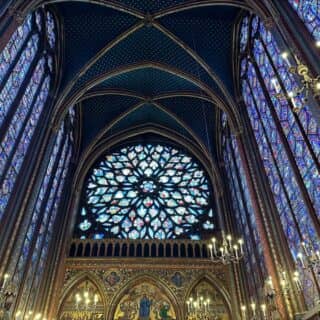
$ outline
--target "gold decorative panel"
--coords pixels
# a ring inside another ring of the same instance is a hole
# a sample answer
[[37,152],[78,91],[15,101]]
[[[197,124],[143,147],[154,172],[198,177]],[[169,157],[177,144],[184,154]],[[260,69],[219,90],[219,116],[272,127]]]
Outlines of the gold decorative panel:
[[187,300],[191,296],[202,295],[211,299],[211,309],[215,311],[211,320],[222,320],[237,319],[231,316],[236,299],[232,299],[230,286],[231,282],[228,266],[212,265],[208,260],[200,259],[191,263],[185,259],[178,259],[118,258],[96,259],[92,258],[86,259],[68,258],[63,287],[61,288],[60,301],[57,313],[57,319],[64,320],[65,307],[69,304],[65,301],[71,301],[74,306],[75,302],[74,297],[70,300],[70,294],[78,284],[88,281],[94,286],[101,297],[99,308],[103,314],[101,318],[87,318],[91,320],[99,319],[112,320],[183,320],[188,319],[187,308]]

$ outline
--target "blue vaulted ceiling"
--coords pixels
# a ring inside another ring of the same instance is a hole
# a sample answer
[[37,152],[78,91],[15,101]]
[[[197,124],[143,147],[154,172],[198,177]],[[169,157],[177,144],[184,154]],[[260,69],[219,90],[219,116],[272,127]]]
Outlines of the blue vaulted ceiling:
[[[159,0],[123,0],[118,1],[95,3],[88,1],[68,1],[56,3],[54,6],[61,21],[64,44],[63,48],[64,66],[59,95],[67,101],[74,97],[81,101],[82,115],[82,151],[86,148],[100,133],[111,125],[113,132],[150,123],[173,130],[191,139],[196,137],[214,154],[217,102],[215,96],[222,100],[231,99],[234,94],[232,57],[234,42],[234,31],[241,8],[234,6],[223,5],[201,6],[205,1]],[[137,109],[133,108],[139,103],[142,105]],[[124,119],[118,119],[125,114]]]

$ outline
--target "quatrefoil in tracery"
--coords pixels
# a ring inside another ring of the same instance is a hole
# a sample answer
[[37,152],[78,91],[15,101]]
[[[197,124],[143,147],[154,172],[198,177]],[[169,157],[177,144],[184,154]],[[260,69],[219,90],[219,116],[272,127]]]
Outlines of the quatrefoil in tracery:
[[201,228],[208,230],[214,227],[212,221],[211,194],[207,177],[198,163],[185,154],[170,146],[146,144],[148,145],[134,145],[123,148],[105,157],[93,168],[85,186],[84,195],[85,200],[80,215],[80,221],[77,226],[82,238],[91,237],[98,238],[113,237],[137,239],[165,239],[176,238],[185,234],[192,238],[199,238],[199,232]]

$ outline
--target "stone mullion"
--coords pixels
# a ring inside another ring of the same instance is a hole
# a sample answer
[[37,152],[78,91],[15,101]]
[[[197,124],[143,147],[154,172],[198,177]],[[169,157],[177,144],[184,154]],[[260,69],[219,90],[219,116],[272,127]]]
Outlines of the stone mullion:
[[[22,225],[21,224],[26,215],[27,205],[29,201],[29,198],[35,197],[32,189],[36,184],[38,173],[45,158],[45,151],[48,146],[44,144],[47,140],[47,130],[41,126],[38,126],[35,130],[28,152],[26,155],[15,184],[15,190],[19,190],[19,192],[14,192],[8,204],[7,209],[8,214],[2,225],[6,227],[1,234],[0,241],[7,244],[7,245],[0,246],[0,260],[3,262],[0,265],[0,275],[3,273],[11,256],[11,252],[16,244],[20,237],[18,233]],[[39,123],[48,123],[50,112],[44,112],[39,119]],[[34,159],[36,162],[36,166],[32,165]],[[46,105],[48,105],[48,101],[45,101]]]
[[0,177],[0,185],[2,184],[7,172],[9,169],[11,165],[12,160],[14,156],[18,146],[20,142],[21,138],[24,133],[25,128],[31,115],[33,111],[34,106],[39,94],[45,78],[46,78],[46,73],[44,73],[39,84],[39,86],[36,91],[31,103],[30,109],[25,118],[23,122],[23,124],[18,135],[16,139],[15,144],[8,158],[7,158],[2,177]]
[[320,67],[318,63],[319,59],[319,51],[315,45],[315,40],[311,33],[295,11],[290,4],[286,1],[279,1],[271,0],[279,12],[278,16],[274,18],[274,22],[271,22],[271,27],[276,24],[279,30],[274,30],[276,28],[272,28],[274,32],[280,32],[283,37],[288,45],[292,46],[294,53],[298,54],[312,68],[312,74],[320,73]]
[[[316,213],[303,180],[301,176],[300,171],[290,148],[289,142],[285,136],[281,125],[278,118],[271,99],[269,95],[268,90],[265,85],[263,77],[260,73],[259,68],[253,56],[250,60],[255,70],[257,77],[262,89],[274,123],[280,138],[281,142],[284,147],[286,154],[288,158],[295,177],[303,198],[304,202],[307,207],[317,233],[320,237],[320,224]],[[252,90],[251,86],[249,85],[253,99],[255,100]],[[256,104],[256,109],[259,114],[260,113]],[[267,141],[269,141],[269,138],[265,133]],[[291,203],[288,195],[288,203]],[[264,129],[263,121],[261,123]],[[285,191],[286,190],[285,185],[283,185]],[[299,231],[299,223],[297,227]],[[277,163],[275,158],[274,160],[276,164]],[[292,213],[294,211],[291,209]]]
[[[242,161],[244,171],[247,178],[248,187],[250,192],[255,216],[256,216],[257,226],[261,239],[264,252],[266,267],[267,271],[274,281],[274,286],[277,292],[281,290],[279,278],[280,273],[279,264],[279,260],[283,255],[279,250],[281,241],[276,237],[277,231],[273,230],[272,225],[266,212],[271,211],[268,207],[268,200],[265,199],[265,184],[260,180],[262,164],[257,165],[257,160],[255,159],[256,153],[254,150],[258,150],[254,137],[245,115],[243,115],[246,131],[246,136],[236,136],[239,149],[239,154]],[[279,296],[276,300],[280,314],[282,315],[283,319],[288,319],[291,311],[287,309],[286,303],[283,297]],[[244,110],[245,106],[242,102],[242,107]],[[253,145],[256,149],[252,149]],[[276,210],[274,206],[272,210]]]
[[0,129],[0,140],[1,140],[8,129],[15,113],[16,109],[20,102],[23,96],[32,76],[35,70],[37,65],[43,54],[44,45],[40,34],[39,36],[39,45],[36,53],[23,80],[18,90],[17,95],[14,99],[6,116],[5,116],[3,124]]
[[[237,264],[233,266],[234,278],[234,282],[235,280],[237,284],[238,294],[238,302],[236,306],[237,310],[236,311],[239,316],[240,320],[241,318],[241,304],[245,303],[249,301],[247,293],[249,291],[244,288],[244,284],[246,286],[247,282],[243,279],[245,278],[244,274],[244,270],[240,260],[240,264]],[[226,212],[230,213],[233,209],[231,204],[230,206],[230,202],[227,202],[227,207]],[[228,193],[224,195],[224,199],[225,201],[227,197],[229,201],[233,202],[230,196],[228,191]],[[227,176],[226,170],[228,170],[224,164],[223,168],[224,174]],[[249,261],[251,270],[252,270],[251,261],[250,259]],[[225,185],[226,189],[227,191],[227,185],[226,187]],[[244,244],[246,247],[246,242]]]
[[[234,179],[231,173],[231,167],[229,170],[231,178],[232,181],[230,181],[228,182],[232,184],[234,190],[236,190]],[[254,272],[254,268],[252,264],[252,261],[249,257],[248,259],[251,271],[252,272]],[[254,280],[255,293],[257,297],[258,296],[259,288],[258,290],[257,284]],[[249,252],[246,239],[244,237],[244,243],[246,247],[246,251],[244,252]],[[245,228],[245,227],[242,221],[242,219],[240,219],[240,221],[242,232]],[[250,228],[250,233],[251,239],[248,241],[252,241],[253,237],[251,233],[251,229]],[[241,211],[238,204],[237,205],[239,215]],[[259,271],[259,277],[261,280],[261,275]],[[257,257],[256,254],[256,252],[254,252],[255,257]],[[231,160],[234,164],[234,159],[232,159]],[[247,299],[248,301],[250,300],[248,299]],[[231,201],[233,202],[232,199]],[[230,198],[231,200],[231,197]]]
[[[286,198],[290,211],[292,217],[295,224],[295,227],[299,235],[300,239],[302,239],[302,234],[297,220],[291,204],[289,195],[288,194],[276,160],[272,151],[272,147],[266,132],[266,130],[263,124],[260,113],[257,106],[257,103],[253,95],[252,89],[250,85],[249,85],[254,102],[255,108],[259,116],[260,120],[262,124],[262,129],[270,151],[271,152],[271,156],[275,165],[276,170]],[[274,202],[275,210],[274,221],[278,221],[275,223],[271,221],[271,225],[275,224],[278,230],[277,231],[283,238],[278,244],[278,248],[282,248],[285,250],[285,254],[281,252],[280,256],[287,258],[283,261],[285,266],[286,270],[293,271],[295,267],[290,250],[287,243],[287,239],[284,233],[276,204]],[[291,298],[296,308],[296,303],[300,303],[299,296],[295,297],[291,294],[292,298]],[[266,178],[266,182],[269,187],[270,195],[273,202],[274,200],[270,187],[267,176]],[[281,270],[281,264],[278,271],[280,276]],[[290,278],[290,283],[292,288],[294,286]],[[286,244],[286,248],[282,247],[284,242]],[[261,167],[265,168],[264,167],[263,162]]]
[[23,44],[17,53],[11,65],[8,69],[0,84],[0,90],[1,92],[6,83],[13,70],[21,56],[21,55],[27,47],[28,42],[29,42],[33,35],[37,34],[37,32],[33,29],[35,28],[34,23],[34,15],[32,18],[31,26],[32,24],[31,29],[25,40]]
[[[239,171],[235,157],[235,153],[233,148],[230,142],[230,150],[235,169],[236,179],[237,177],[239,188],[240,188],[241,198],[243,204],[245,209],[245,215],[246,219],[249,229],[251,239],[254,244],[255,239],[253,234],[251,221],[249,212],[244,194],[244,191],[242,187],[240,173],[239,175]],[[258,273],[259,271],[259,276],[262,286],[263,286],[265,280],[263,276],[262,271],[259,266]],[[253,246],[254,253],[256,260],[257,261],[261,260],[260,259],[256,246]]]
[[[296,112],[293,111],[294,108],[292,103],[290,99],[286,99],[289,107],[292,112],[292,114],[299,128],[310,153],[313,160],[317,169],[319,173],[320,171],[320,164],[316,155],[315,154],[308,137],[302,124]],[[270,63],[277,78],[279,84],[282,90],[282,91],[287,93],[287,90],[282,80],[274,63],[266,45],[261,37],[259,39],[262,45]],[[278,117],[276,113],[275,111],[276,117],[278,120]],[[282,127],[280,123],[281,129]]]
[[[49,183],[46,191],[45,196],[41,205],[39,217],[37,219],[36,227],[34,232],[32,238],[27,260],[24,266],[22,281],[19,285],[20,289],[25,285],[26,275],[31,263],[32,254],[35,246],[37,235],[41,224],[44,212],[43,208],[46,203],[48,199],[48,195],[50,192],[50,187],[53,181],[54,175],[51,175]],[[52,172],[55,172],[59,161],[59,158],[63,149],[60,145],[60,149],[57,154]],[[46,162],[45,171],[42,178],[37,195],[39,194],[42,184],[44,177],[45,177],[47,168],[50,160],[50,156],[47,163]],[[16,297],[15,306],[20,299],[21,293],[21,289]],[[33,212],[38,196],[36,196],[31,211]],[[17,259],[14,274],[16,274],[18,265],[19,259]],[[20,249],[20,253],[19,257],[22,255],[23,241]],[[28,227],[30,226],[33,214],[31,214]],[[50,149],[51,153],[53,151],[54,145]],[[26,233],[28,229],[27,227]],[[55,136],[58,137],[58,135]],[[63,137],[62,140],[63,142]]]
[[[63,236],[63,232],[62,228],[58,228],[61,226],[60,221],[64,219],[69,222],[68,215],[64,214],[69,211],[67,211],[66,204],[68,201],[70,194],[68,191],[68,182],[70,178],[71,171],[73,171],[71,167],[72,164],[70,159],[68,172],[65,181],[63,188],[61,200],[59,205],[58,212],[53,230],[52,237],[49,247],[48,252],[54,253],[52,255],[48,255],[48,259],[43,276],[41,285],[36,302],[35,308],[45,316],[48,312],[46,302],[52,303],[51,302],[52,287],[54,286],[54,278],[55,273],[60,266],[59,251],[61,246],[58,242],[64,241]],[[57,242],[59,248],[57,251]]]
[[251,86],[248,84],[250,88],[251,94],[253,98],[255,106],[256,112],[258,113],[259,117],[259,121],[261,122],[263,130],[264,135],[274,163],[280,181],[285,194],[285,197],[287,201],[290,211],[291,215],[293,219],[300,238],[301,240],[303,237],[301,231],[299,227],[299,223],[297,220],[296,216],[292,207],[291,201],[281,174],[281,171],[279,167],[273,152],[272,144],[271,144],[267,135],[267,130],[263,124],[261,115],[257,106],[257,102],[253,96],[253,92]]
[[[64,158],[61,171],[59,177],[59,183],[56,188],[53,201],[51,207],[49,211],[51,214],[57,200],[57,196],[59,191],[60,185],[63,181],[62,182],[62,177],[68,157],[68,151],[70,146],[67,146],[67,150],[65,154],[65,158]],[[41,245],[39,251],[39,257],[38,255],[36,266],[32,265],[32,269],[33,268],[37,271],[41,256],[41,255],[45,241],[46,241],[46,236],[44,236],[41,242]],[[34,304],[34,301],[29,301],[32,290],[34,285],[35,278],[35,274],[34,272],[28,296],[26,300],[25,306],[29,305]],[[50,225],[50,214],[48,214],[48,219],[45,226],[45,233],[47,234],[49,223]],[[45,202],[44,200],[44,204],[42,206],[42,211],[44,214],[48,198],[48,196]],[[55,175],[58,169],[59,159],[59,157],[57,157],[57,162],[58,162],[53,179],[51,180],[53,181],[55,177]],[[60,147],[63,151],[64,147],[64,146]],[[43,219],[41,219],[40,224],[41,225]],[[69,143],[68,139],[65,143]],[[36,237],[35,242],[36,243],[37,242],[37,238]],[[49,190],[49,195],[50,193],[50,188],[48,188]],[[49,246],[51,242],[49,239]],[[44,274],[41,276],[44,277]]]

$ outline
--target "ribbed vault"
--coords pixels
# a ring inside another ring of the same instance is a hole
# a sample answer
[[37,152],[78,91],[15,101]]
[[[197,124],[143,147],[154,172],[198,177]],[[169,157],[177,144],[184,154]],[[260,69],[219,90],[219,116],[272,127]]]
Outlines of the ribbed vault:
[[47,5],[52,7],[60,24],[63,42],[63,66],[56,107],[52,119],[52,126],[57,127],[69,107],[76,104],[80,110],[82,118],[81,135],[81,151],[83,155],[97,146],[109,135],[115,135],[146,126],[168,130],[177,134],[198,145],[199,149],[215,160],[217,146],[217,135],[219,114],[218,110],[222,110],[228,114],[230,126],[235,133],[241,131],[241,124],[235,96],[233,64],[234,40],[239,18],[244,10],[253,8],[266,17],[266,11],[252,0],[212,1],[184,1],[180,0],[160,1],[106,1],[102,0],[90,1],[41,1],[33,0],[21,7],[22,11],[40,5]]

